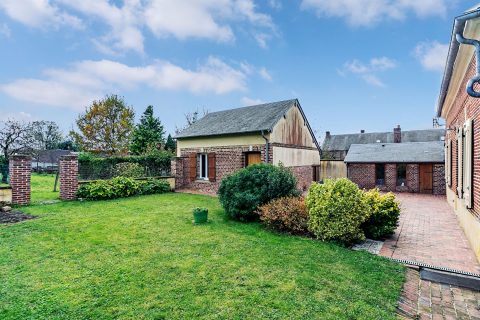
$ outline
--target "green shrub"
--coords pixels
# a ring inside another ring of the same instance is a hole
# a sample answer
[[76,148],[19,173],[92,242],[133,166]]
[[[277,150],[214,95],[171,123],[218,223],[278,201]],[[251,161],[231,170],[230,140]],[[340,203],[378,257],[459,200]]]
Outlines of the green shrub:
[[127,197],[137,195],[144,194],[163,193],[168,192],[171,190],[168,182],[156,179],[151,179],[144,181],[138,181],[134,179],[125,177],[117,177],[107,180],[99,180],[84,184],[80,186],[77,192],[77,197],[89,200],[103,200]]
[[114,175],[116,176],[120,176],[132,178],[139,178],[143,176],[144,176],[144,168],[140,165],[138,163],[122,162],[124,163],[119,163],[114,166]]
[[377,188],[364,193],[364,195],[366,202],[370,207],[371,213],[369,218],[363,223],[362,228],[368,238],[375,239],[381,239],[389,236],[394,233],[399,221],[400,213],[400,204],[396,199],[395,195],[392,192],[382,195]]
[[300,197],[283,197],[272,201],[267,204],[263,205],[259,208],[259,213],[261,221],[268,227],[274,230],[291,233],[292,234],[308,234],[308,214],[306,208],[304,199]]
[[306,201],[307,208],[309,213],[309,230],[319,239],[326,241],[333,241],[347,245],[363,240],[365,237],[361,225],[370,216],[370,211],[362,192],[357,185],[345,178],[333,180],[327,178],[324,184],[313,183],[310,189]]
[[282,197],[300,195],[296,187],[297,181],[293,174],[287,169],[282,166],[275,166],[267,164],[256,164],[240,170],[222,180],[218,193],[220,201],[228,216],[234,219],[242,221],[249,221],[258,219],[258,207],[269,202],[274,199]]
[[166,193],[171,191],[171,189],[170,185],[167,180],[159,179],[147,179],[146,181],[142,181],[141,184],[141,194],[153,194]]

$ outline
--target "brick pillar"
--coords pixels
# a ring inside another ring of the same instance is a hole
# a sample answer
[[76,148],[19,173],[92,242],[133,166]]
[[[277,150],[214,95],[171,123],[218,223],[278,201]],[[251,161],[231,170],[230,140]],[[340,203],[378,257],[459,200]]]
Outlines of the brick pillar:
[[175,179],[175,189],[178,189],[184,186],[186,180],[184,166],[184,158],[182,157],[177,157],[171,160],[171,174]]
[[60,158],[59,165],[60,187],[60,199],[65,200],[76,200],[76,193],[78,189],[78,159],[77,155],[66,155],[61,157]]
[[23,155],[12,155],[9,159],[10,184],[12,188],[12,204],[21,205],[28,205],[30,202],[30,196],[31,190],[30,186],[32,165],[32,160],[31,156]]

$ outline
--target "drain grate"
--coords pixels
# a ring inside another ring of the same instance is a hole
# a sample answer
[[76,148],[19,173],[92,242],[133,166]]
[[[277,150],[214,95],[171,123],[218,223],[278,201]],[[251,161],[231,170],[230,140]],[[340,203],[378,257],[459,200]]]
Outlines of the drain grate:
[[473,277],[478,278],[480,279],[480,274],[450,268],[446,267],[436,266],[433,265],[420,262],[407,260],[405,259],[399,259],[386,257],[387,259],[400,263],[408,265],[417,266],[417,267],[446,272],[461,275]]

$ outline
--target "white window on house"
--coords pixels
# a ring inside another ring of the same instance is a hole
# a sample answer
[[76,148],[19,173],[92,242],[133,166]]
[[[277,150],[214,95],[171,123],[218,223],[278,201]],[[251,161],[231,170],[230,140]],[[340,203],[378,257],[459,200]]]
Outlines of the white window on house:
[[208,180],[208,154],[204,153],[202,153],[198,155],[198,160],[199,166],[198,175],[199,179]]

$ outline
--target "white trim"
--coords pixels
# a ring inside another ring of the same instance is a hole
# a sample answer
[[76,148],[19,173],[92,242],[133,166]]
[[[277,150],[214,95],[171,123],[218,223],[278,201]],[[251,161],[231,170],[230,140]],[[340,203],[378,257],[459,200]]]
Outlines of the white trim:
[[[208,177],[208,154],[206,153],[200,153],[198,154],[199,160],[199,164],[198,179],[201,180],[209,180]],[[205,176],[202,176],[202,173],[203,167],[205,164]]]

